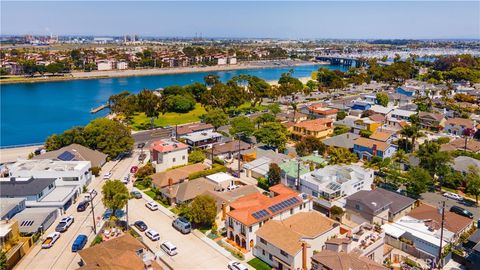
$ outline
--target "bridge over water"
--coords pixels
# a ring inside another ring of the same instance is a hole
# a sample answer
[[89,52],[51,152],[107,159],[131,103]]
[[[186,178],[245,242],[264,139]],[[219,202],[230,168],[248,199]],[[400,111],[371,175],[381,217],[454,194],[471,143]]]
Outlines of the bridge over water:
[[[367,66],[367,62],[365,59],[361,59],[361,58],[337,55],[318,55],[315,57],[317,61],[323,61],[328,62],[332,65],[354,66],[358,68],[360,67]],[[391,64],[388,62],[384,62],[378,61],[376,62],[380,65],[385,66]]]

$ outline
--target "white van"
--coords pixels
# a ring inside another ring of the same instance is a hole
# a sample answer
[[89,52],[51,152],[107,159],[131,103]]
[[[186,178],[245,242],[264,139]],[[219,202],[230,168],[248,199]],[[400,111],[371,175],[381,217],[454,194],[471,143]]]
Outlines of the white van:
[[159,233],[152,229],[150,229],[145,232],[147,233],[145,233],[148,238],[153,241],[157,241],[160,240],[160,236]]
[[84,200],[87,201],[92,201],[92,199],[96,197],[97,193],[97,191],[93,189],[91,189],[87,191],[84,196]]
[[177,254],[177,247],[174,245],[169,241],[166,241],[161,244],[161,248],[170,256],[173,256]]

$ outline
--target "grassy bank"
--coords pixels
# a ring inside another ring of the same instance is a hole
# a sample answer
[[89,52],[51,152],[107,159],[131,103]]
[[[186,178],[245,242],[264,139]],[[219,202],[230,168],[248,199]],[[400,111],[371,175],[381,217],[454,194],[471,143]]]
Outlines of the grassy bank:
[[[154,120],[154,125],[158,127],[161,126],[165,126],[169,125],[171,126],[183,124],[200,121],[200,117],[207,112],[199,103],[197,103],[194,110],[187,113],[179,113],[169,112],[164,114],[160,114],[159,117]],[[142,130],[146,129],[150,127],[150,120],[144,113],[140,113],[135,115],[132,119],[131,124],[130,124],[133,130]]]

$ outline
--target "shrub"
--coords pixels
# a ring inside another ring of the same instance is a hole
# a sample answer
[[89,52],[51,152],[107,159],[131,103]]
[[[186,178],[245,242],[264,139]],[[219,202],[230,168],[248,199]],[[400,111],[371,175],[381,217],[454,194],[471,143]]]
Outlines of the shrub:
[[93,246],[102,242],[103,242],[103,238],[99,235],[97,235],[92,242],[90,246]]
[[265,177],[261,177],[257,179],[257,186],[262,189],[267,190],[269,190],[269,184],[268,179],[265,178]]
[[226,172],[227,170],[227,168],[226,167],[222,165],[214,164],[212,169],[205,170],[197,172],[191,173],[188,177],[189,180],[197,179],[198,178],[217,173],[222,172]]
[[142,179],[147,176],[154,174],[155,172],[153,165],[151,163],[147,163],[146,165],[138,169],[139,170],[135,173],[135,177],[138,179]]
[[195,149],[191,151],[188,157],[189,164],[190,163],[199,163],[204,161],[206,157],[204,151],[200,149]]
[[90,169],[92,174],[97,177],[100,175],[101,168],[97,166],[93,166],[95,167],[91,167],[91,169]]

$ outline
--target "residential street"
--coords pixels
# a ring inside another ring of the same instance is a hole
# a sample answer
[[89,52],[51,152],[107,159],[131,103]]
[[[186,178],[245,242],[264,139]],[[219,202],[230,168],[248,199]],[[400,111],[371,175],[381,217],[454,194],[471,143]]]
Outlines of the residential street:
[[450,207],[454,205],[461,207],[473,213],[475,221],[480,219],[480,209],[478,206],[474,207],[469,207],[462,204],[455,200],[443,196],[441,195],[443,194],[427,192],[429,193],[425,193],[421,194],[422,197],[424,201],[425,202],[433,206],[440,206],[440,203],[444,201],[446,202],[446,208],[448,212],[450,208]]

